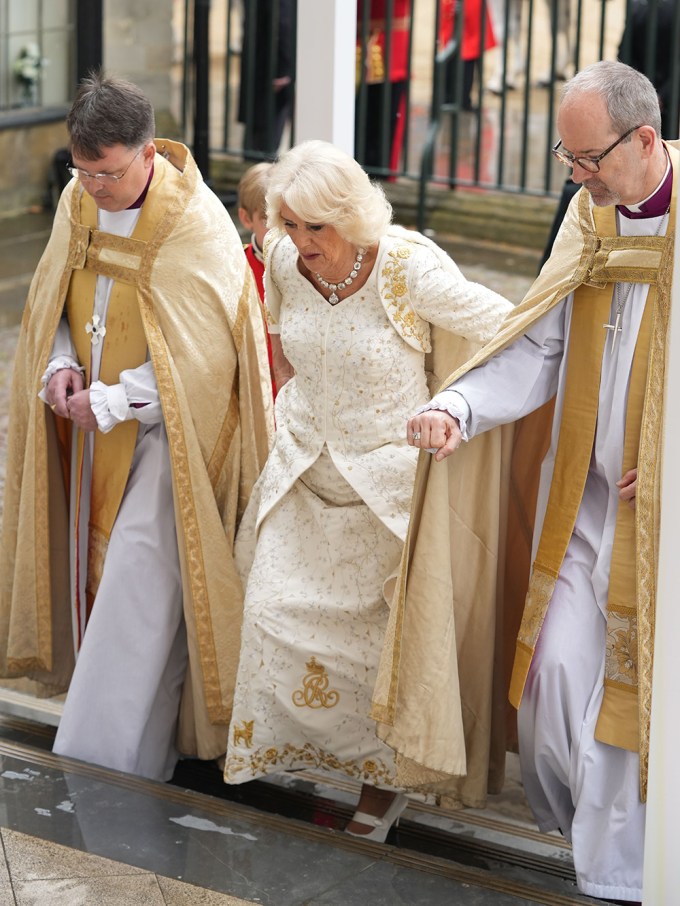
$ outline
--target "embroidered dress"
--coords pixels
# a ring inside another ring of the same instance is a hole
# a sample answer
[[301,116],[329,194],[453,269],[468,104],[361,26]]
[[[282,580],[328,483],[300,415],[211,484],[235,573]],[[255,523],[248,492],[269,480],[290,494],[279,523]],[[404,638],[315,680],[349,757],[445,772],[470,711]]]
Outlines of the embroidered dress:
[[388,786],[395,780],[393,751],[376,737],[374,722],[368,716],[388,614],[389,579],[395,575],[406,531],[417,452],[405,442],[405,422],[413,408],[429,398],[424,365],[429,343],[429,322],[479,342],[491,336],[511,306],[495,293],[465,281],[455,265],[418,235],[399,232],[384,238],[368,283],[333,307],[297,270],[297,250],[286,237],[268,249],[267,298],[272,332],[280,332],[284,351],[296,374],[277,394],[275,445],[246,512],[237,541],[237,563],[247,586],[240,662],[224,777],[234,784],[273,772],[313,767],[337,771],[362,781]]

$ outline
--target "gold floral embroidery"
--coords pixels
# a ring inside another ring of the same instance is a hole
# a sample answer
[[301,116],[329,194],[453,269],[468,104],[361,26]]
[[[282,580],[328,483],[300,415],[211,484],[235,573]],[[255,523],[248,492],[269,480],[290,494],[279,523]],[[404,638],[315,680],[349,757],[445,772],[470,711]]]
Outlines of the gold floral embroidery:
[[522,621],[518,636],[519,640],[525,644],[532,652],[535,648],[556,583],[553,577],[542,572],[535,564],[528,589]]
[[381,760],[367,759],[361,763],[351,760],[343,761],[333,754],[307,743],[302,748],[289,744],[277,748],[257,749],[251,754],[243,756],[231,750],[225,766],[225,779],[229,782],[240,776],[242,780],[245,772],[255,777],[288,769],[322,768],[343,773],[353,779],[378,783],[390,784],[394,782],[394,769]]
[[404,337],[410,336],[415,338],[424,350],[428,344],[425,324],[414,312],[408,300],[408,283],[405,262],[411,255],[411,249],[406,246],[397,246],[389,251],[381,275],[386,281],[383,297],[388,315]]
[[629,686],[637,686],[637,655],[638,641],[635,615],[619,614],[610,610],[608,620],[607,643],[607,656],[606,677]]
[[241,726],[234,726],[233,733],[233,744],[236,746],[242,743],[245,747],[250,748],[252,747],[253,736],[254,720],[246,721],[241,721]]
[[329,679],[324,666],[319,664],[313,656],[306,664],[308,672],[303,679],[303,688],[295,691],[292,695],[293,703],[298,707],[323,708],[331,708],[337,705],[340,697],[338,692],[334,690],[328,691]]

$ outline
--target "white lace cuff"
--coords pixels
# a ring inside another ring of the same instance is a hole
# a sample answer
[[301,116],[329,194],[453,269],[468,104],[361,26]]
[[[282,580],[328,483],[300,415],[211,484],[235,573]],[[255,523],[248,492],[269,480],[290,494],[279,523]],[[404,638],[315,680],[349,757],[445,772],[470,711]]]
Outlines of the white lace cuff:
[[50,360],[46,370],[41,378],[43,386],[38,396],[43,402],[47,403],[46,394],[46,387],[54,374],[61,370],[70,369],[77,371],[83,376],[85,372],[84,367],[80,366],[77,361],[70,356],[66,355],[59,355]]
[[456,391],[451,389],[447,389],[436,395],[429,403],[420,407],[415,414],[420,414],[425,411],[436,410],[445,411],[458,421],[459,426],[463,440],[468,442],[469,438],[467,427],[470,416],[470,408],[464,397]]
[[102,433],[107,433],[118,424],[134,417],[122,384],[106,385],[99,381],[94,381],[90,388],[90,405]]

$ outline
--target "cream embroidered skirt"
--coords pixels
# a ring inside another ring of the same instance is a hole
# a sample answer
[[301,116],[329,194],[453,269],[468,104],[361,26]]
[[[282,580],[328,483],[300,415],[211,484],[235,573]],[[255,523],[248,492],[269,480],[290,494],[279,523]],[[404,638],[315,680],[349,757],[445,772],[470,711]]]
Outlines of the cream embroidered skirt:
[[[225,770],[226,782],[238,783],[279,771],[322,768],[377,785],[390,786],[394,775],[393,752],[375,736],[375,725],[368,715],[388,613],[382,583],[398,566],[402,543],[378,519],[339,474],[325,450],[321,457],[296,483],[261,525],[246,591],[241,653]],[[252,500],[238,539],[252,534],[256,505]]]

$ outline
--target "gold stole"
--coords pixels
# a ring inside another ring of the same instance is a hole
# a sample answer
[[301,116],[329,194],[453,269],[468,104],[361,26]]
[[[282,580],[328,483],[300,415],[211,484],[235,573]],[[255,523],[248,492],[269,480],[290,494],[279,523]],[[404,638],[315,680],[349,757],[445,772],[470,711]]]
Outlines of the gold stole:
[[[591,271],[589,284],[580,285],[574,295],[563,409],[554,468],[546,512],[519,633],[510,688],[510,702],[518,708],[535,648],[580,507],[591,457],[597,422],[601,367],[605,344],[612,338],[602,325],[609,321],[613,292],[617,280],[650,284],[635,350],[628,396],[622,474],[637,466],[651,336],[656,299],[656,269],[649,266],[649,250],[659,252],[665,237],[616,237],[615,207],[593,210],[603,258]],[[628,505],[618,505],[609,587],[605,692],[595,736],[604,742],[634,751],[638,750],[636,555],[635,513]],[[644,256],[644,265],[636,268],[638,251]]]
[[[108,307],[99,378],[105,384],[118,384],[121,371],[139,366],[146,361],[147,342],[139,309],[137,287],[146,244],[153,235],[166,205],[160,191],[149,192],[131,238],[121,237],[97,230],[97,208],[92,198],[84,191],[73,193],[72,219],[75,229],[82,231],[86,251],[73,271],[66,302],[70,329],[79,360],[86,370],[86,387],[91,383],[91,334],[86,331],[86,324],[91,323],[97,275],[114,279]],[[90,493],[86,603],[88,617],[102,576],[109,539],[127,483],[138,432],[138,421],[134,419],[118,424],[110,433],[95,432]],[[85,435],[79,431],[77,451],[77,490],[75,515],[76,539],[79,533],[82,471]],[[79,548],[76,541],[76,557]]]

